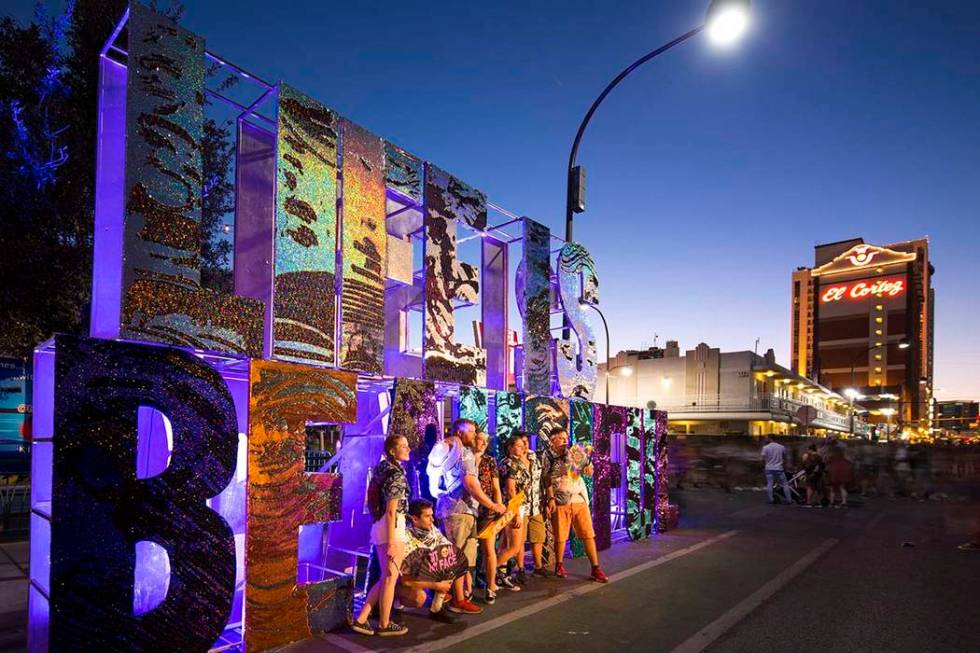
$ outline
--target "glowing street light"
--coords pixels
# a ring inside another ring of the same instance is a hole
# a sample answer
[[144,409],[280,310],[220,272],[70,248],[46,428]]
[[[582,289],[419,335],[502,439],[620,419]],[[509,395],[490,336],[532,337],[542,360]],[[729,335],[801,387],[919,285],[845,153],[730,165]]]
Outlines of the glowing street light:
[[576,164],[577,154],[582,138],[589,123],[598,107],[613,89],[634,70],[664,52],[706,30],[710,42],[721,47],[730,46],[744,34],[749,24],[750,0],[712,0],[706,13],[705,22],[671,41],[651,51],[625,68],[610,82],[593,102],[580,124],[572,145],[568,162],[567,177],[565,241],[573,242],[573,215],[585,211],[585,168]]
[[709,7],[706,19],[706,30],[708,37],[715,45],[723,47],[731,45],[739,39],[747,29],[749,24],[749,1],[730,0],[724,1],[715,0]]

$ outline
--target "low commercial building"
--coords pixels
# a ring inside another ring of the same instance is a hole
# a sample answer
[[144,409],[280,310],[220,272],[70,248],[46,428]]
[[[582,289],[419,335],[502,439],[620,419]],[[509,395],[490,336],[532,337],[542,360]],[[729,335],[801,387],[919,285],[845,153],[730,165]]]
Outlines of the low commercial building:
[[[722,352],[703,343],[681,355],[677,341],[669,341],[666,347],[619,352],[609,363],[609,400],[611,404],[655,408],[668,411],[669,428],[675,433],[732,435],[832,435],[847,436],[851,431],[849,399],[776,363],[773,350],[761,356],[751,351]],[[607,374],[605,364],[600,364],[596,396],[604,396]],[[854,420],[853,432],[861,437],[869,432],[865,421],[858,415]]]

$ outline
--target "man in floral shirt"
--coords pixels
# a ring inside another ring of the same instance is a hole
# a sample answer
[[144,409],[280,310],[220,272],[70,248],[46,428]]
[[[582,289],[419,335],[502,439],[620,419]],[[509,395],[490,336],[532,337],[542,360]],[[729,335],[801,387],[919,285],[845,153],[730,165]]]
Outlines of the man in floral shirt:
[[574,528],[575,533],[583,542],[586,553],[592,566],[591,580],[604,583],[609,580],[600,568],[590,510],[588,492],[582,475],[591,476],[593,468],[587,458],[580,461],[573,460],[568,445],[568,433],[563,427],[556,427],[549,436],[550,447],[544,450],[542,470],[545,492],[547,497],[546,510],[552,521],[555,539],[556,576],[563,579],[566,575],[562,560],[570,528]]

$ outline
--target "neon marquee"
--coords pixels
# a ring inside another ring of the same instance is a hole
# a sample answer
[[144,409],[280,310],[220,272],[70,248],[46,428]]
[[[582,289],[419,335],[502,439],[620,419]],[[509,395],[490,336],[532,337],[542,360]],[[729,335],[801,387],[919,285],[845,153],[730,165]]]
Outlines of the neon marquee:
[[895,297],[904,294],[906,287],[906,281],[904,277],[894,277],[871,281],[865,280],[833,285],[825,288],[821,294],[821,303],[828,303],[835,302],[847,299],[854,300],[859,300],[871,297]]

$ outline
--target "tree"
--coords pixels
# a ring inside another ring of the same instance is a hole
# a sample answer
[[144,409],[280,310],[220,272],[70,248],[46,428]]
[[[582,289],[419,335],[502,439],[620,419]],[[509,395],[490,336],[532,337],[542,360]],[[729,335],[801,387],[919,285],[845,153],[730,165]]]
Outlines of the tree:
[[[77,0],[69,2],[63,15],[52,18],[39,9],[32,24],[22,27],[8,17],[0,19],[0,246],[0,354],[28,356],[35,345],[55,332],[80,333],[86,331],[91,291],[99,53],[126,8],[127,0]],[[200,235],[203,284],[230,292],[231,286],[230,260],[231,244],[224,235],[223,218],[234,206],[234,188],[230,176],[235,161],[230,126],[207,120],[203,131],[204,181]],[[182,13],[179,5],[173,4],[163,12],[176,20]]]

